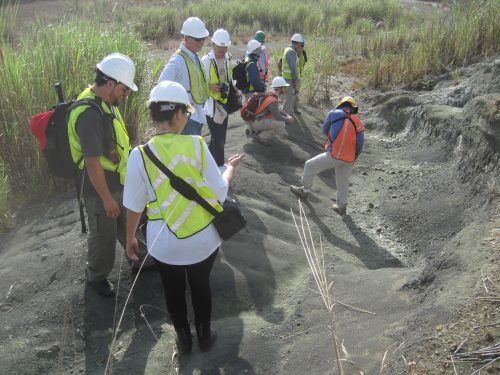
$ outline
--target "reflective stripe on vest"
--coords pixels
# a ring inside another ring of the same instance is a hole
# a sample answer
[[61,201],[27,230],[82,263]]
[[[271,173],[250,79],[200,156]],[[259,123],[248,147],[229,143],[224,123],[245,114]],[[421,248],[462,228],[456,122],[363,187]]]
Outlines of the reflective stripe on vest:
[[[215,59],[210,59],[209,84],[219,84],[221,83]],[[224,64],[226,64],[226,78],[225,83],[229,85],[231,81],[232,73],[232,68],[230,64],[226,63],[227,59],[224,59]],[[227,103],[227,97],[224,99],[221,98],[220,92],[214,92],[209,89],[209,93],[212,98],[217,101],[223,103]]]
[[[282,59],[282,77],[289,80],[292,80],[293,78],[290,66],[289,66],[287,58],[287,54],[291,51],[296,51],[291,47],[287,47],[284,52]],[[299,60],[297,55],[296,53],[297,60],[297,64],[296,65],[298,70],[299,64]]]
[[[115,149],[119,159],[118,163],[114,163],[109,159],[103,156],[100,157],[100,164],[104,170],[119,173],[121,184],[124,184],[125,179],[126,167],[131,147],[127,130],[118,108],[113,106],[109,107],[103,100],[101,106],[104,112],[113,115],[113,129],[116,140]],[[70,148],[73,160],[76,164],[80,159],[81,161],[78,166],[79,170],[84,168],[83,154],[76,128],[76,123],[79,115],[85,111],[89,106],[82,105],[77,107],[71,111],[68,120],[68,133]],[[95,100],[96,96],[89,87],[78,96],[77,100],[87,98]]]
[[324,149],[327,150],[331,141],[331,154],[333,158],[344,161],[349,163],[353,163],[355,159],[356,151],[356,127],[353,120],[347,113],[346,117],[340,118],[339,121],[344,119],[341,129],[338,134],[335,140],[331,140],[330,132],[328,133],[328,137],[324,144]]
[[[169,178],[162,173],[146,155],[141,145],[140,148],[149,180],[155,192],[156,200],[147,204],[147,214],[149,220],[163,220],[177,238],[185,238],[197,233],[209,225],[213,221],[213,216],[201,206],[195,202],[186,198],[171,186]],[[211,188],[207,185],[200,171],[205,168],[206,160],[203,144],[203,138],[198,136],[184,136],[169,133],[155,136],[148,143],[152,151],[160,160],[165,165],[176,175],[194,187],[203,198],[218,211],[222,211],[222,207]]]
[[208,98],[208,85],[206,79],[204,70],[201,66],[194,62],[192,58],[184,51],[179,49],[175,52],[181,56],[182,56],[187,66],[190,84],[190,88],[189,91],[195,103],[201,105],[205,103]]

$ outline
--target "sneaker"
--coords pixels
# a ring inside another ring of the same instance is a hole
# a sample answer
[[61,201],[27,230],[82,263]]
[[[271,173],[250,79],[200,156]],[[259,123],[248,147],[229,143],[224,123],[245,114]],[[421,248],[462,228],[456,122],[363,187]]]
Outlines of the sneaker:
[[340,215],[345,215],[346,213],[346,206],[340,206],[336,203],[334,203],[332,207],[332,209]]
[[114,285],[106,278],[101,281],[95,282],[87,282],[87,284],[99,294],[106,297],[111,297],[115,295],[115,292]]
[[297,186],[291,185],[290,188],[291,191],[300,198],[304,200],[306,200],[308,195],[308,192],[305,191],[303,186]]

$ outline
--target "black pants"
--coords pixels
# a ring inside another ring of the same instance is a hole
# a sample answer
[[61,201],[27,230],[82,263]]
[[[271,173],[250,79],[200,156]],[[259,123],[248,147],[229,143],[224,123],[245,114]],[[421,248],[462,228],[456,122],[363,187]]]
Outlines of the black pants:
[[184,327],[188,324],[187,313],[187,307],[185,295],[186,289],[186,276],[190,286],[192,303],[196,323],[210,323],[212,306],[212,300],[210,284],[210,275],[218,250],[218,249],[206,259],[201,262],[190,265],[170,265],[156,260],[160,277],[163,285],[167,308],[174,326],[179,328]]
[[208,147],[212,155],[216,162],[219,167],[224,165],[225,158],[224,157],[224,148],[226,140],[226,136],[228,124],[228,116],[221,125],[214,122],[213,118],[207,116],[207,123],[211,134],[211,138]]

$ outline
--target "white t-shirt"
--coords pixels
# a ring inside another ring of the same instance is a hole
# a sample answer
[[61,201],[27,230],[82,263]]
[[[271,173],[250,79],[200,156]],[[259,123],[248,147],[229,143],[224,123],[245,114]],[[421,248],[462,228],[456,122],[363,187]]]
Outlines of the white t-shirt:
[[[198,263],[209,257],[222,243],[221,238],[212,223],[199,232],[185,239],[178,239],[169,229],[163,220],[148,221],[147,230],[147,237],[148,249],[151,256],[164,263],[175,265],[186,265]],[[157,199],[148,177],[140,151],[137,147],[132,150],[128,160],[124,189],[124,206],[133,211],[139,213],[143,211],[147,203]],[[216,163],[208,149],[207,145],[203,142],[206,158],[205,169],[201,172],[207,184],[213,191],[220,202],[225,201],[229,185],[228,181],[221,175]]]

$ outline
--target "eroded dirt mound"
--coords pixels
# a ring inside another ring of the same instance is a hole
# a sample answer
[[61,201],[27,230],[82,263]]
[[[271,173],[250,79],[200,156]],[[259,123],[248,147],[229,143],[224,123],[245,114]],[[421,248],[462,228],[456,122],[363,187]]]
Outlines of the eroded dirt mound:
[[[345,366],[348,373],[376,374],[387,350],[387,374],[398,374],[416,370],[418,374],[454,373],[447,361],[451,352],[477,349],[499,335],[497,302],[473,299],[480,294],[485,274],[493,284],[498,281],[500,223],[498,181],[498,86],[478,87],[461,106],[449,106],[448,97],[461,84],[443,76],[431,91],[396,90],[386,93],[359,92],[361,115],[368,127],[365,149],[352,174],[348,213],[343,219],[331,210],[336,185],[331,170],[318,176],[305,209],[316,244],[322,243],[327,277],[334,283],[333,297],[340,302],[335,306],[337,334],[349,354]],[[212,275],[214,304],[213,319],[219,338],[213,350],[205,354],[196,349],[188,358],[173,359],[174,333],[166,314],[159,278],[151,271],[140,275],[131,295],[116,342],[111,373],[122,374],[330,374],[335,365],[329,330],[329,318],[318,294],[299,243],[290,209],[297,211],[297,202],[288,185],[299,183],[304,161],[321,152],[323,111],[304,108],[299,120],[267,148],[244,135],[244,124],[236,115],[231,117],[226,149],[228,154],[244,151],[247,155],[238,171],[231,191],[239,198],[248,222],[248,229],[223,245]],[[83,275],[86,246],[85,236],[80,233],[76,203],[69,195],[18,211],[16,229],[2,237],[0,248],[1,370],[7,374],[74,373],[103,374],[106,367],[113,331],[134,278],[123,256],[118,258],[111,278],[119,287],[118,300],[103,299],[85,286]],[[479,73],[486,75],[498,68],[498,62],[491,61],[470,68],[470,82],[480,82]],[[466,373],[471,368],[457,363],[459,373]],[[368,311],[359,312],[344,304]],[[489,293],[496,289],[489,283]]]

